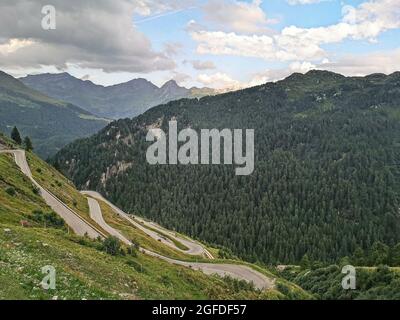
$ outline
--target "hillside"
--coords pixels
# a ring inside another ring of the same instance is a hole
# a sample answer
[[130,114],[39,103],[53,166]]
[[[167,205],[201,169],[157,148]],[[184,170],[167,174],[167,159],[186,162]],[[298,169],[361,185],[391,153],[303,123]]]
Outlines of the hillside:
[[[94,136],[74,143],[63,149],[54,157],[53,162],[80,187],[99,191],[126,211],[150,218],[169,228],[213,244],[227,247],[236,255],[253,262],[258,261],[269,264],[296,263],[306,254],[313,260],[333,262],[347,255],[352,255],[358,246],[367,251],[377,240],[392,247],[400,241],[400,166],[400,72],[389,75],[377,74],[365,77],[346,77],[325,71],[312,71],[304,75],[296,73],[282,81],[222,95],[194,100],[184,99],[159,106],[134,119],[114,122]],[[148,127],[162,127],[166,133],[169,119],[177,119],[180,128],[230,128],[255,129],[255,170],[251,176],[235,176],[233,166],[202,166],[188,165],[152,166],[147,163],[145,155],[148,145],[145,139]]]
[[69,103],[59,101],[44,95],[27,87],[20,81],[5,73],[0,71],[0,130],[6,133],[10,133],[11,129],[16,125],[23,136],[27,136],[31,137],[36,151],[41,157],[45,158],[55,154],[62,147],[74,140],[91,135],[101,129],[108,123],[106,120],[98,118],[86,111]]
[[[120,229],[136,243],[134,248],[123,245],[119,251],[112,254],[105,249],[105,241],[75,235],[70,227],[48,206],[29,179],[22,173],[10,154],[0,153],[0,299],[175,299],[259,299],[310,298],[311,296],[297,286],[275,276],[265,269],[252,266],[269,277],[274,277],[285,295],[276,289],[258,290],[248,283],[231,278],[208,275],[184,266],[177,265],[150,255],[150,251],[142,252],[136,246],[144,247],[154,252],[190,261],[195,259],[168,247],[161,242],[153,240],[138,229],[128,225],[105,203],[100,203],[109,224]],[[59,173],[32,153],[26,154],[35,180],[67,205],[74,209],[79,216],[93,224],[87,203],[87,199],[75,189],[74,185]],[[44,276],[41,272],[41,267],[50,265],[56,268],[56,289],[47,291],[42,289],[40,282]],[[2,150],[15,147],[10,141],[0,134],[0,145]],[[197,257],[196,261],[201,261],[201,257]]]
[[182,98],[192,98],[215,94],[214,90],[207,88],[196,88],[188,89],[178,86],[174,80],[167,81],[163,86],[159,87],[144,79],[134,79],[128,82],[106,87],[99,85],[87,80],[86,81],[78,79],[66,73],[59,74],[45,74],[31,75],[19,79],[26,85],[47,95],[76,105],[98,116],[115,119],[124,118],[130,118],[136,116],[157,105]]
[[296,283],[310,292],[319,299],[326,300],[396,300],[400,299],[400,272],[399,268],[390,268],[386,266],[382,266],[370,268],[362,267],[357,267],[356,270],[357,281],[355,290],[343,290],[341,285],[344,274],[341,273],[342,267],[335,265],[320,267],[312,269],[303,269],[296,267],[289,267],[280,273],[280,275]]

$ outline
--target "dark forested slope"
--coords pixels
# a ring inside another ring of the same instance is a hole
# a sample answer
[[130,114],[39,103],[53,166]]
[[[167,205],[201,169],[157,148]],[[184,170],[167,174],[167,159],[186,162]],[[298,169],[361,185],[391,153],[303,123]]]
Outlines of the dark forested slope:
[[[270,263],[285,263],[298,262],[305,253],[312,259],[331,261],[353,253],[357,245],[366,250],[377,240],[393,247],[400,239],[400,72],[388,76],[377,74],[362,78],[347,78],[337,74],[321,71],[312,71],[304,75],[297,73],[282,81],[222,95],[191,100],[185,99],[154,108],[132,120],[121,120],[113,123],[91,138],[78,141],[65,148],[56,155],[54,162],[82,188],[98,189],[126,210],[151,218],[167,226],[216,244],[224,245],[243,258]],[[205,128],[232,128],[255,129],[255,170],[251,176],[235,176],[234,166],[215,165],[205,166],[181,165],[151,166],[146,163],[145,154],[149,143],[144,140],[149,127],[160,126],[166,130],[170,118],[176,118],[180,127]]]

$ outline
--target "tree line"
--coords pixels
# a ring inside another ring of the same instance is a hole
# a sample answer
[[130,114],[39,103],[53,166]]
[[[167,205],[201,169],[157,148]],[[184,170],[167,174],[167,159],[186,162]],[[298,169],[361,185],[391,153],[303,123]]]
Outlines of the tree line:
[[30,138],[27,136],[22,140],[20,133],[16,126],[14,126],[11,132],[11,138],[17,145],[21,145],[22,146],[28,151],[32,151],[33,149],[33,145]]

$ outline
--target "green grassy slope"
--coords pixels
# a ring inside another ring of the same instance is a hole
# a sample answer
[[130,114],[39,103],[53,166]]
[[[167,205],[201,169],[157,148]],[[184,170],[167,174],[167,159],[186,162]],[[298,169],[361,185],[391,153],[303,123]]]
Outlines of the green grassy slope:
[[[47,211],[50,210],[39,195],[35,191],[34,187],[26,176],[23,175],[15,164],[11,155],[0,155],[0,172],[2,173],[0,176],[0,209],[1,221],[4,223],[17,224],[28,216],[35,210],[43,210]],[[15,194],[11,196],[12,190],[13,190]]]

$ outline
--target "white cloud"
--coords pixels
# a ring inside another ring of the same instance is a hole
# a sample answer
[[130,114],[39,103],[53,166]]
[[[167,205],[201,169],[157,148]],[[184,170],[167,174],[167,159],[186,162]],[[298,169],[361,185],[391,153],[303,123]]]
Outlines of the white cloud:
[[274,40],[272,37],[265,35],[261,36],[253,35],[239,35],[233,32],[227,33],[220,31],[195,31],[190,34],[194,40],[198,42],[197,52],[200,54],[208,54],[221,55],[221,54],[264,58],[268,59],[272,59],[276,58],[276,51],[274,48]]
[[390,74],[400,70],[400,48],[387,52],[377,52],[361,55],[348,55],[340,57],[337,61],[331,62],[327,59],[318,64],[313,64],[306,61],[296,61],[289,64],[288,68],[276,69],[271,69],[261,72],[253,74],[248,82],[244,82],[234,79],[225,73],[220,72],[210,75],[202,74],[198,76],[197,80],[208,87],[213,87],[222,91],[227,91],[236,90],[261,85],[269,82],[273,82],[281,80],[287,77],[293,73],[306,73],[311,70],[327,70],[349,76],[364,76],[375,73],[383,73]]
[[34,42],[30,40],[26,39],[17,39],[13,38],[15,39],[9,39],[6,43],[2,44],[0,44],[0,54],[2,54],[5,56],[14,52],[22,48],[27,47],[33,44]]
[[197,80],[201,83],[206,86],[215,88],[221,90],[236,90],[244,87],[244,85],[240,82],[231,78],[230,76],[225,73],[218,72],[210,75],[206,74],[202,74],[198,75]]
[[297,61],[290,64],[288,68],[282,69],[270,69],[263,72],[257,73],[253,75],[251,79],[246,85],[246,87],[251,87],[267,83],[268,82],[272,82],[284,79],[285,78],[293,73],[305,73],[309,71],[317,68],[317,66],[312,64],[308,62],[301,62]]
[[227,55],[262,58],[266,60],[292,61],[295,60],[320,59],[325,57],[326,53],[316,44],[302,41],[300,35],[282,35],[278,37],[265,35],[260,36],[256,35],[239,35],[233,32],[229,33],[218,31],[196,31],[191,33],[192,38],[198,42],[197,53],[202,54]]
[[319,61],[326,59],[328,55],[322,47],[323,44],[339,43],[347,39],[376,41],[376,37],[386,30],[400,28],[400,0],[372,0],[355,7],[343,6],[343,18],[339,23],[325,27],[311,28],[302,28],[294,26],[285,27],[278,35],[245,35],[232,32],[200,30],[199,26],[193,27],[193,21],[189,31],[193,39],[198,42],[197,52],[200,54],[231,55],[262,58],[267,60],[290,61],[304,60]]
[[331,62],[327,59],[316,65],[306,62],[294,62],[290,64],[288,68],[282,69],[271,69],[260,73],[254,74],[249,82],[246,86],[254,86],[263,84],[269,82],[281,80],[294,73],[305,73],[311,70],[326,70],[338,73],[347,76],[364,76],[375,73],[381,73],[390,74],[399,70],[400,70],[400,48],[386,52],[377,52],[360,55],[347,55],[340,57],[336,62]]
[[269,30],[266,26],[274,21],[268,19],[265,13],[260,6],[262,2],[261,0],[254,0],[251,2],[219,0],[209,0],[203,8],[203,10],[205,17],[205,21],[212,24],[221,30],[228,31],[233,31],[243,33],[263,33]]
[[132,21],[133,12],[148,14],[155,10],[163,10],[156,5],[156,1],[132,0],[117,1],[99,0],[71,1],[53,0],[52,5],[56,8],[57,26],[56,30],[42,30],[41,25],[41,9],[43,5],[48,4],[48,0],[1,0],[0,5],[0,38],[9,41],[2,45],[0,53],[0,66],[10,69],[18,67],[23,68],[39,68],[43,66],[54,66],[60,69],[65,69],[68,64],[72,63],[84,68],[100,68],[107,72],[125,71],[134,72],[148,72],[158,70],[169,70],[175,67],[174,61],[163,52],[158,52],[153,49],[151,43],[147,37],[136,29]]
[[363,76],[375,73],[384,73],[389,74],[400,70],[400,48],[385,52],[377,52],[359,55],[346,55],[341,57],[334,62],[326,62],[317,66],[318,68],[333,71],[348,76]]
[[289,69],[293,72],[305,73],[316,68],[316,66],[309,62],[294,62],[290,64]]
[[317,68],[317,66],[308,62],[304,61],[304,62],[297,61],[290,64],[288,68],[282,69],[272,69],[262,72],[254,74],[251,76],[249,81],[245,82],[233,79],[232,77],[225,73],[219,72],[210,75],[206,74],[202,74],[198,75],[197,80],[206,86],[215,88],[221,91],[229,91],[242,89],[259,85],[269,82],[281,80],[295,72],[301,73],[305,73],[309,71]]
[[198,75],[197,80],[204,85],[208,87],[212,87],[223,92],[242,89],[259,85],[269,82],[274,81],[280,80],[286,77],[295,72],[305,73],[318,67],[308,62],[292,62],[288,68],[282,69],[272,69],[264,71],[259,73],[253,74],[248,82],[245,82],[233,79],[232,77],[225,73],[219,72],[212,74],[202,74]]

